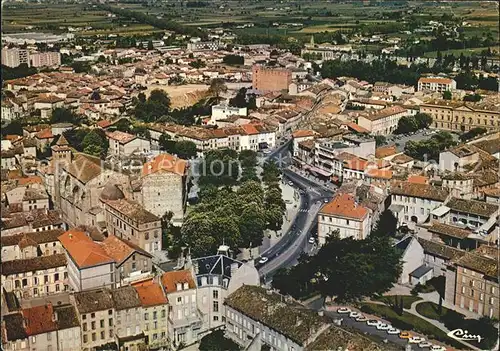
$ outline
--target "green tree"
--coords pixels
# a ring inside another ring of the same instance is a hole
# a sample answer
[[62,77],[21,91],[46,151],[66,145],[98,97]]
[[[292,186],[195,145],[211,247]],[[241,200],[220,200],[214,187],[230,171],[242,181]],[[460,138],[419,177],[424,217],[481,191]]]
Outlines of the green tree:
[[404,134],[413,132],[417,130],[418,130],[418,125],[414,117],[412,116],[404,116],[398,121],[398,125],[396,130],[395,131],[396,134]]
[[431,125],[433,120],[431,116],[429,114],[423,113],[417,113],[414,117],[415,120],[418,127],[418,129],[422,129],[427,128]]
[[51,124],[60,123],[71,123],[75,124],[79,122],[79,117],[72,111],[66,108],[57,108],[52,111],[51,119],[50,117],[50,122]]
[[239,155],[239,159],[241,162],[242,167],[255,167],[257,164],[257,154],[255,151],[251,150],[242,150]]
[[241,238],[241,246],[247,248],[252,248],[260,246],[262,243],[264,232],[266,225],[266,220],[262,208],[256,203],[251,203],[246,206],[242,209],[242,213],[240,217],[240,221],[239,225]]
[[231,340],[225,337],[222,329],[218,329],[203,337],[200,342],[199,347],[199,351],[237,351],[241,349],[238,345]]
[[387,144],[386,139],[386,137],[382,135],[377,135],[373,138],[375,138],[376,145],[377,147]]
[[152,50],[154,49],[153,43],[151,39],[149,41],[148,39],[147,48],[147,49],[151,51]]
[[83,139],[82,144],[83,148],[83,152],[91,155],[101,157],[105,151],[104,142],[103,137],[93,130],[86,134],[86,135]]
[[271,161],[266,161],[263,166],[262,178],[265,183],[278,182],[281,175],[281,172],[278,166],[275,161],[269,160]]
[[242,56],[230,54],[225,56],[224,55],[223,62],[224,64],[231,65],[243,65],[244,63],[244,57]]
[[2,136],[9,135],[18,135],[22,136],[23,134],[23,127],[20,121],[16,120],[13,120],[6,124],[3,120],[2,123],[1,134]]
[[451,91],[447,90],[445,91],[444,91],[442,95],[444,100],[450,100],[452,99],[452,95]]
[[487,132],[487,129],[482,127],[476,127],[460,135],[460,140],[464,142],[465,141],[470,140],[476,137],[477,136],[484,134]]
[[283,224],[283,210],[279,206],[273,206],[269,207],[266,211],[266,216],[267,228],[271,230],[277,231],[281,229]]
[[186,159],[190,159],[196,156],[197,152],[197,148],[195,143],[191,141],[186,140],[182,140],[177,142],[176,141],[175,148],[176,154],[181,158]]
[[176,142],[172,140],[169,134],[164,133],[164,134],[161,135],[159,139],[159,143],[160,149],[169,153],[175,153],[176,149]]

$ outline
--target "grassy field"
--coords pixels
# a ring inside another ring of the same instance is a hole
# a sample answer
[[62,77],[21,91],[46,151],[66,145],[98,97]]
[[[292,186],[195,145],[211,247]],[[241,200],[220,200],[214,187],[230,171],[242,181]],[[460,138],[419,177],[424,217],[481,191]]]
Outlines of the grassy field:
[[[402,295],[403,299],[403,307],[406,309],[410,309],[413,302],[421,300],[421,298],[417,296],[406,295]],[[381,302],[383,302],[388,305],[393,305],[395,302],[395,296],[381,296],[381,297],[374,299]],[[397,295],[397,302],[400,303],[400,301],[401,295]]]
[[81,28],[82,30],[74,33],[79,36],[88,36],[114,34],[121,35],[143,35],[159,31],[151,26],[109,16],[107,12],[101,11],[89,4],[16,4],[3,7],[2,16],[2,31],[5,33],[24,31],[33,31],[66,32],[68,27]]
[[[480,56],[481,52],[488,49],[488,47],[480,47],[482,48],[460,49],[443,51],[441,52],[443,56],[447,55],[448,54],[452,54],[456,57],[459,57],[463,52],[464,56],[469,56],[476,55]],[[425,57],[435,58],[437,55],[437,51],[432,51],[434,52],[429,52],[425,53]],[[496,53],[495,57],[498,58],[500,57],[498,51],[498,47],[490,47],[490,48],[493,53],[497,52]]]

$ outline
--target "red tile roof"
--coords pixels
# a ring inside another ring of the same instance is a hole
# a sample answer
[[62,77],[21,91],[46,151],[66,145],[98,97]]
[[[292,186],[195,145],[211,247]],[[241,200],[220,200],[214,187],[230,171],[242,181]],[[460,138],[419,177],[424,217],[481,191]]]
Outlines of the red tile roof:
[[173,293],[177,291],[177,283],[182,283],[180,284],[188,283],[189,289],[197,288],[193,278],[192,272],[189,270],[181,270],[179,271],[172,271],[164,273],[161,278],[162,283],[167,293]]
[[296,131],[292,133],[293,138],[298,138],[314,136],[315,134],[315,132],[311,130],[296,130]]
[[35,134],[35,137],[39,139],[49,139],[54,137],[53,133],[52,135],[52,129],[50,128],[46,128],[48,129],[44,129]]
[[109,256],[102,246],[92,240],[85,232],[72,229],[59,236],[58,238],[64,248],[75,263],[80,269],[104,264],[114,262],[113,258]]
[[143,307],[148,307],[155,306],[168,303],[168,300],[163,291],[160,284],[156,283],[153,279],[138,283],[132,285],[136,290],[139,296],[139,298]]
[[151,161],[144,164],[142,171],[142,175],[145,176],[160,171],[164,171],[177,174],[183,176],[186,174],[187,161],[165,153],[157,156]]
[[24,319],[26,323],[26,331],[27,335],[31,336],[45,333],[57,330],[57,325],[53,318],[53,308],[51,304],[47,304],[49,305],[45,305],[23,309],[22,312]]
[[363,220],[368,214],[368,210],[364,207],[356,203],[355,199],[352,195],[344,193],[340,193],[330,202],[323,207],[319,213],[339,217],[350,218],[359,220]]
[[409,175],[408,177],[408,181],[409,183],[422,184],[427,184],[429,180],[429,178],[424,176],[416,175]]
[[384,170],[372,168],[366,171],[366,175],[372,178],[385,179],[392,179],[393,175],[393,172],[390,170]]

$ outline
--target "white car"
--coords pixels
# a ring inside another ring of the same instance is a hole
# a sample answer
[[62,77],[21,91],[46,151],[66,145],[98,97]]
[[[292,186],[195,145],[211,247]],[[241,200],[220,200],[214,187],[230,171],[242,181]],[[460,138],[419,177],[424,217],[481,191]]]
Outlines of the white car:
[[392,326],[384,323],[380,323],[380,324],[376,326],[377,330],[381,330],[383,331],[387,330],[392,329]]
[[378,326],[381,322],[378,320],[369,320],[366,322],[368,326]]
[[387,333],[390,335],[398,335],[402,332],[398,329],[393,327],[389,329],[388,328]]
[[291,180],[290,182],[289,180],[288,185],[293,186],[293,182]]
[[267,262],[268,260],[268,258],[266,257],[262,257],[259,261],[260,264],[263,264]]
[[367,322],[368,320],[368,318],[363,315],[361,315],[356,318],[354,319],[358,322]]
[[349,316],[351,318],[357,318],[361,316],[362,316],[362,314],[356,311],[354,311],[350,313]]
[[337,313],[342,314],[350,314],[352,312],[349,308],[345,307],[341,307],[337,309]]
[[418,346],[421,348],[431,348],[433,345],[429,342],[426,341],[421,343]]
[[308,241],[310,245],[311,244],[314,244],[315,242],[315,241],[314,237],[310,237]]
[[422,343],[426,341],[425,338],[417,336],[414,336],[408,339],[408,341],[409,343],[414,344],[418,344]]
[[330,200],[327,198],[325,198],[324,201],[324,203],[328,203]]
[[266,154],[270,154],[271,152],[271,150],[267,149],[263,150],[263,153]]
[[432,351],[446,351],[446,348],[442,346],[438,345],[432,345],[430,349]]

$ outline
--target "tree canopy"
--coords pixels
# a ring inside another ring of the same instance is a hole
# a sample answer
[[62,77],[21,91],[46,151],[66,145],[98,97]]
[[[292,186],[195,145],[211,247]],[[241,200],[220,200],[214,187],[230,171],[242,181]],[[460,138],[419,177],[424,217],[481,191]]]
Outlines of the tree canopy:
[[394,133],[399,134],[404,134],[408,133],[415,132],[422,129],[427,128],[430,126],[433,120],[429,114],[423,113],[418,113],[414,116],[403,116],[398,122],[398,126]]
[[418,141],[408,141],[405,146],[404,152],[411,157],[422,161],[439,160],[439,153],[444,150],[452,146],[456,145],[452,135],[448,132],[440,131],[435,134],[429,139]]
[[159,89],[154,89],[151,93],[147,100],[143,102],[143,98],[139,96],[138,101],[135,107],[134,113],[135,117],[145,122],[155,122],[162,117],[167,115],[170,110],[170,104],[171,106],[170,98],[167,93]]

